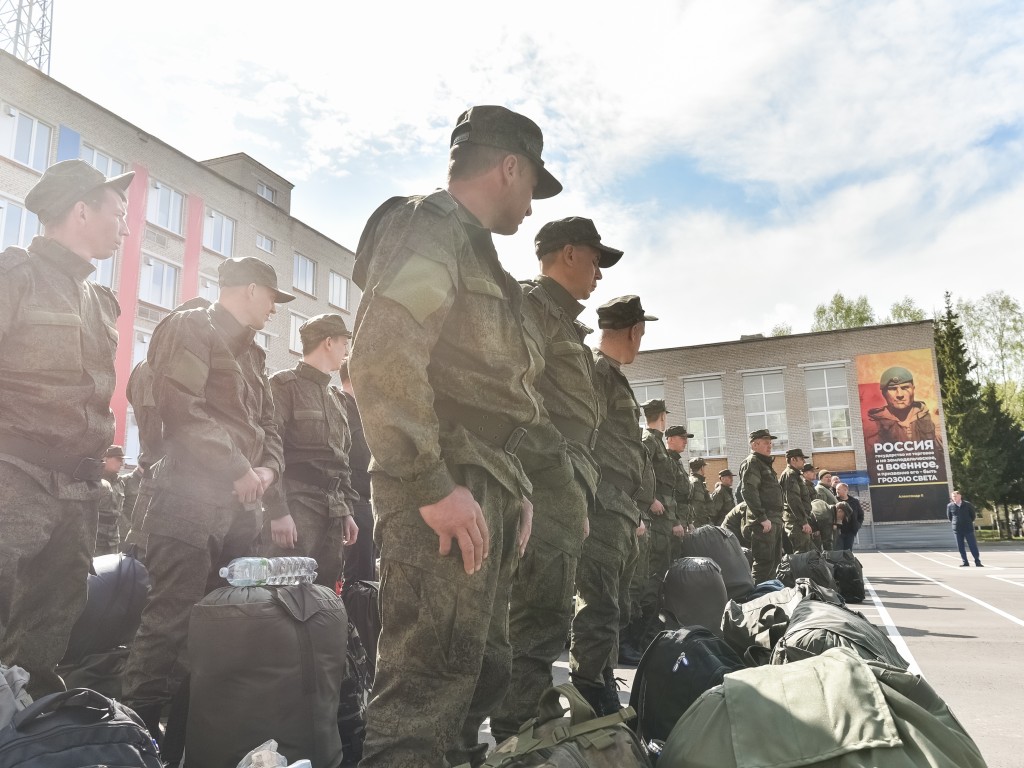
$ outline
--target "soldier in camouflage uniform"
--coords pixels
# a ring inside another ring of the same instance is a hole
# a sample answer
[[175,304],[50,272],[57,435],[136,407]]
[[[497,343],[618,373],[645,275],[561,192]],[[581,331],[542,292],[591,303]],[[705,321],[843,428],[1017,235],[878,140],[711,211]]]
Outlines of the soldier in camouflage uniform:
[[601,426],[593,454],[601,468],[595,511],[591,518],[591,532],[584,544],[577,577],[577,604],[572,626],[570,665],[572,682],[599,714],[618,711],[618,700],[613,673],[618,653],[618,632],[623,605],[622,594],[637,555],[637,533],[640,517],[637,501],[643,492],[644,470],[646,459],[639,422],[640,409],[629,383],[621,371],[621,366],[632,363],[639,349],[647,321],[657,320],[645,313],[638,296],[630,295],[614,299],[598,308],[599,326],[602,330],[599,348],[595,352],[595,388],[606,403],[607,415]]
[[339,374],[352,443],[349,453],[349,465],[352,488],[360,498],[352,504],[354,521],[360,532],[358,539],[346,552],[343,570],[346,583],[362,580],[377,581],[376,550],[373,539],[374,524],[371,503],[371,483],[369,471],[370,453],[365,437],[361,417],[355,397],[346,359],[339,370]]
[[330,382],[332,373],[339,370],[348,352],[349,331],[339,314],[324,314],[306,320],[299,328],[303,358],[294,368],[277,372],[270,379],[274,403],[274,418],[283,443],[285,463],[283,486],[285,505],[275,508],[267,504],[262,538],[267,556],[307,556],[317,560],[317,582],[334,590],[342,575],[344,547],[356,544],[359,532],[353,518],[353,506],[360,496],[352,489],[349,456],[352,443],[344,397]]
[[118,552],[123,535],[127,533],[128,525],[124,519],[125,489],[124,478],[119,474],[124,462],[124,451],[121,445],[112,445],[103,454],[104,469],[101,481],[108,493],[100,502],[96,537],[95,555],[113,554]]
[[504,697],[510,678],[511,650],[508,638],[508,607],[513,569],[529,538],[532,507],[525,497],[531,486],[515,453],[529,428],[539,423],[542,405],[534,387],[536,372],[523,327],[521,286],[501,267],[491,233],[513,235],[531,210],[531,200],[555,196],[562,187],[542,165],[542,132],[530,119],[501,107],[480,105],[462,113],[452,134],[448,188],[422,197],[392,198],[371,215],[360,239],[353,279],[363,290],[349,366],[370,451],[375,534],[380,549],[382,626],[373,696],[368,709],[362,766],[416,767],[481,762],[487,746],[479,742],[479,727]]
[[727,514],[737,505],[732,488],[734,474],[729,468],[719,471],[719,480],[711,494],[711,502],[715,525],[722,525]]
[[775,438],[766,428],[750,432],[751,453],[742,463],[739,472],[739,494],[747,508],[747,525],[750,535],[753,558],[752,572],[756,584],[774,578],[782,556],[783,498],[777,475],[772,466],[772,442]]
[[532,484],[533,527],[530,541],[515,573],[511,595],[509,632],[513,655],[511,684],[502,704],[491,716],[491,730],[497,742],[515,734],[526,720],[537,715],[537,704],[542,693],[552,685],[552,666],[564,649],[572,620],[576,570],[596,492],[599,469],[591,454],[606,407],[593,388],[593,355],[583,341],[592,330],[576,320],[604,271],[618,262],[623,252],[604,245],[591,219],[573,217],[544,224],[535,238],[535,250],[541,266],[541,276],[523,283],[525,325],[538,370],[537,385],[546,412],[537,426],[531,428],[517,454]]
[[672,541],[672,561],[682,556],[682,541],[683,537],[694,530],[693,519],[693,513],[690,503],[690,485],[688,475],[687,466],[684,462],[684,457],[689,439],[694,436],[684,426],[674,425],[665,430],[665,438],[668,454],[673,460],[676,473],[676,509],[677,519],[682,527],[682,531],[678,533]]
[[0,649],[4,664],[23,666],[31,675],[27,688],[33,698],[65,689],[54,668],[65,652],[70,631],[86,602],[86,581],[95,541],[98,504],[105,492],[100,483],[102,468],[101,454],[113,442],[114,422],[109,406],[115,379],[114,366],[119,308],[112,291],[87,279],[94,270],[91,261],[112,258],[126,235],[126,191],[134,173],[109,179],[82,160],[69,160],[50,166],[26,197],[24,206],[41,220],[46,234],[35,238],[27,250],[11,246],[0,255]]
[[751,545],[750,536],[749,536],[751,528],[748,524],[747,505],[742,502],[727,513],[720,526],[734,534],[742,546],[749,549]]
[[806,458],[801,448],[789,449],[786,454],[787,466],[779,479],[783,495],[783,517],[786,534],[795,553],[808,552],[812,546],[811,540],[812,528],[810,523],[811,501],[807,486],[802,476],[802,471]]
[[210,308],[171,313],[155,328],[147,356],[154,375],[153,392],[163,427],[163,457],[141,531],[147,536],[146,563],[153,584],[125,670],[124,698],[157,736],[162,707],[171,700],[187,672],[185,646],[191,607],[212,589],[224,585],[217,572],[233,558],[250,554],[263,524],[262,498],[272,507],[282,504],[279,481],[283,468],[282,444],[274,418],[273,398],[265,372],[265,352],[253,339],[276,311],[275,304],[291,301],[295,296],[278,290],[274,268],[257,258],[228,259],[219,265],[220,298]]
[[692,524],[696,527],[708,525],[715,525],[711,498],[706,486],[704,474],[706,462],[702,457],[694,457],[689,460],[689,478],[690,490],[689,501],[692,518]]

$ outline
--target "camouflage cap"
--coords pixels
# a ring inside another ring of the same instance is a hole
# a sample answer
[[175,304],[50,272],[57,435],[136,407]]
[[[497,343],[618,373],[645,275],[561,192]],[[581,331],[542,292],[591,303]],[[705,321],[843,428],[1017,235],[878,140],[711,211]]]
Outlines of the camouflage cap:
[[677,436],[689,439],[695,436],[687,431],[686,427],[678,425],[674,425],[667,428],[664,433],[665,437],[675,437]]
[[580,217],[570,217],[546,223],[538,232],[535,238],[535,253],[539,257],[568,245],[587,245],[596,249],[600,254],[599,267],[604,270],[616,264],[623,254],[623,251],[601,244],[601,237],[591,219]]
[[535,164],[538,172],[538,184],[533,193],[533,199],[547,199],[562,192],[562,186],[545,167],[541,156],[543,148],[543,137],[541,129],[529,118],[501,106],[482,105],[469,108],[460,115],[451,135],[451,148],[464,142],[494,147],[527,157]]
[[135,175],[133,171],[109,178],[90,164],[80,159],[62,161],[48,167],[39,180],[25,197],[25,207],[45,222],[53,220],[70,210],[73,205],[101,186],[108,186],[124,198],[128,187]]
[[833,473],[826,469],[819,469],[817,476],[819,480],[822,480],[824,477],[832,475]]
[[785,455],[787,460],[794,458],[800,458],[807,459],[801,448],[788,449]]
[[113,457],[122,459],[125,458],[125,454],[123,446],[114,444],[109,447],[109,448],[104,451],[103,458]]
[[749,433],[749,443],[759,439],[766,438],[773,440],[778,439],[776,436],[772,435],[768,429],[759,429]]
[[695,457],[690,459],[688,463],[691,470],[695,470],[700,468],[707,465],[707,463],[705,459],[701,457]]
[[227,287],[253,284],[262,285],[269,288],[275,292],[275,303],[285,303],[296,299],[294,295],[279,290],[276,271],[270,264],[254,257],[244,257],[236,259],[228,259],[220,263],[218,270],[219,282],[220,287]]
[[649,419],[657,416],[662,413],[671,413],[668,410],[664,399],[651,399],[641,404],[641,405],[646,417]]
[[727,468],[719,471],[718,476],[721,478],[727,477],[731,477],[735,476],[731,470]]
[[611,300],[600,306],[597,310],[599,328],[612,330],[629,328],[641,322],[650,321],[657,321],[657,317],[645,314],[639,297],[635,295],[624,295]]
[[304,322],[299,328],[300,337],[304,345],[311,345],[319,342],[326,338],[340,336],[351,338],[351,333],[348,329],[342,316],[335,313],[317,315]]
[[907,383],[913,383],[913,376],[911,372],[905,368],[897,366],[889,368],[881,374],[879,385],[881,389],[885,389]]

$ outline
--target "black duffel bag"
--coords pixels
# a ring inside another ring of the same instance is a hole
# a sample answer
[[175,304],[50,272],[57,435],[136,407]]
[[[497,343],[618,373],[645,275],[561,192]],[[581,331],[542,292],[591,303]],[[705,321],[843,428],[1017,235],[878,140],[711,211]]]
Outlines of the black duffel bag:
[[730,599],[737,599],[751,592],[755,586],[751,573],[749,562],[743,552],[739,541],[731,531],[715,526],[706,525],[683,537],[680,541],[681,554],[685,557],[706,557],[715,561],[721,569],[724,582]]
[[381,630],[381,621],[379,609],[379,582],[359,580],[345,582],[342,595],[349,619],[358,631],[360,640],[365,652],[369,674],[367,681],[368,687],[372,687],[377,651],[378,640]]
[[79,688],[44,696],[15,715],[11,723],[0,731],[0,765],[4,768],[81,768],[85,766],[108,766],[120,768],[162,768],[158,749],[139,717],[129,708],[92,690]]
[[709,558],[697,557],[685,557],[674,560],[664,577],[661,589],[661,611],[666,629],[677,629],[688,626],[702,626],[717,634],[721,633],[721,618],[728,599],[726,587],[718,564]]
[[788,587],[793,587],[798,578],[807,578],[820,586],[834,590],[836,586],[831,565],[817,549],[806,552],[783,556],[782,560],[777,569],[777,579]]
[[828,562],[832,565],[837,589],[847,601],[855,603],[863,602],[866,596],[862,565],[851,550],[834,550],[823,554]]

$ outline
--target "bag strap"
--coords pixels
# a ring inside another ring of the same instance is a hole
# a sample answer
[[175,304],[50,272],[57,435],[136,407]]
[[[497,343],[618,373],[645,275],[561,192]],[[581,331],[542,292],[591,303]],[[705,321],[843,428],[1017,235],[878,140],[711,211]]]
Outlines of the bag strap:
[[11,722],[14,729],[18,730],[23,726],[66,707],[76,707],[98,709],[105,715],[116,716],[117,712],[113,701],[93,690],[84,688],[76,688],[43,697],[15,715]]
[[570,724],[574,725],[594,719],[596,714],[591,706],[583,697],[575,686],[570,683],[565,683],[545,690],[539,701],[537,723],[542,724],[562,717],[565,713],[560,702],[562,695],[569,701]]

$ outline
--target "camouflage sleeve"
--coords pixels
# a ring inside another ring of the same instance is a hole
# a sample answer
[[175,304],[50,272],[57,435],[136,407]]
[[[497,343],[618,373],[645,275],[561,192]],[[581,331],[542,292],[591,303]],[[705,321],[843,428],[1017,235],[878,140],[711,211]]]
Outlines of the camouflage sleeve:
[[274,399],[272,389],[266,373],[266,359],[264,351],[254,345],[254,351],[257,355],[257,366],[260,378],[260,382],[266,397],[262,408],[259,422],[264,434],[260,466],[268,468],[275,472],[276,480],[272,487],[280,489],[282,485],[281,481],[285,464],[283,452],[283,438],[276,421]]
[[805,518],[804,496],[801,486],[805,485],[801,477],[787,471],[780,476],[779,481],[783,494],[783,509],[794,523],[801,524]]
[[768,519],[768,515],[764,508],[761,498],[761,489],[762,477],[752,459],[741,468],[741,484],[743,500],[747,505],[749,515],[758,522],[762,522]]
[[205,387],[209,372],[213,328],[207,323],[189,322],[192,313],[170,315],[161,322],[153,333],[147,358],[154,372],[154,393],[161,419],[177,442],[188,445],[193,462],[234,481],[242,477],[252,468],[248,460],[234,444],[226,430],[206,411]]
[[644,442],[642,477],[641,489],[636,501],[638,508],[645,517],[649,519],[651,514],[650,508],[654,501],[656,488],[656,478],[651,453],[652,449],[645,437]]
[[4,340],[15,326],[20,312],[20,303],[28,287],[28,282],[22,270],[13,269],[29,257],[27,253],[20,248],[9,248],[0,255],[0,344]]
[[410,205],[403,205],[388,213],[378,228],[379,236],[370,262],[350,357],[350,373],[358,398],[366,438],[376,468],[401,481],[421,507],[441,500],[453,491],[456,486],[441,456],[438,419],[433,406],[434,393],[427,375],[432,351],[440,335],[446,317],[457,296],[457,251],[469,245],[457,242],[450,219],[414,211]]
[[353,440],[350,426],[348,422],[346,400],[341,390],[331,386],[330,391],[335,398],[342,412],[345,416],[342,440],[344,455],[344,460],[339,468],[340,487],[339,494],[344,501],[345,509],[341,516],[352,515],[353,511],[353,504],[360,501],[360,496],[354,489],[352,485],[352,477],[351,464],[349,458],[351,454]]
[[163,428],[153,391],[153,376],[148,361],[142,360],[132,371],[127,386],[127,398],[132,406],[138,428],[140,447],[139,465],[146,471],[163,455]]
[[[286,495],[283,487],[283,472],[286,465],[283,456],[283,437],[285,433],[286,425],[291,416],[293,409],[292,399],[287,384],[282,384],[272,377],[269,381],[269,387],[273,400],[273,412],[272,419],[275,433],[281,446],[281,457],[280,470],[277,481],[268,490],[263,499],[263,505],[267,519],[278,519],[289,514]],[[266,459],[266,443],[264,457]]]

